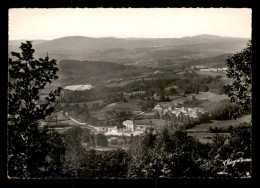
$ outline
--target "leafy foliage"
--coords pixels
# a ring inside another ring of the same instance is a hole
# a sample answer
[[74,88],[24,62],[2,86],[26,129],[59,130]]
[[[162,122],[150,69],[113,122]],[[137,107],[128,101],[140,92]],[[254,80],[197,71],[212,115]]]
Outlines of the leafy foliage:
[[44,86],[59,78],[56,74],[58,70],[56,66],[56,60],[49,60],[48,56],[43,59],[35,60],[33,55],[35,51],[32,47],[31,42],[27,41],[26,43],[22,43],[20,48],[22,52],[21,53],[11,52],[12,56],[14,56],[15,60],[9,58],[9,65],[8,69],[9,73],[8,92],[8,170],[9,176],[29,177],[36,176],[39,172],[39,168],[43,166],[45,155],[41,138],[41,134],[38,129],[38,120],[43,119],[52,113],[54,109],[52,105],[56,98],[59,95],[61,88],[49,92],[48,96],[43,100],[40,100],[40,92],[46,87]]
[[251,163],[235,163],[235,165],[224,165],[224,161],[228,160],[247,159],[251,159],[251,129],[247,127],[232,128],[230,137],[217,134],[213,137],[213,143],[202,144],[197,140],[191,137],[187,136],[187,133],[180,131],[171,131],[166,128],[156,133],[153,131],[146,132],[144,136],[134,140],[133,145],[130,149],[129,152],[131,159],[129,163],[128,174],[128,178],[157,178],[196,177],[220,177],[220,172],[225,172],[230,177],[244,177],[247,173],[251,173]]
[[45,127],[41,134],[41,139],[42,147],[44,151],[46,154],[44,162],[44,166],[40,168],[41,173],[41,177],[54,178],[64,177],[63,176],[63,172],[64,158],[66,146],[64,138],[64,136],[54,131],[50,131],[46,128]]
[[129,157],[125,151],[123,150],[117,149],[119,150],[108,151],[104,151],[100,152],[95,150],[90,150],[85,152],[87,153],[84,156],[82,166],[81,165],[80,177],[85,178],[126,178],[127,173],[128,163]]
[[242,177],[249,176],[246,174],[251,174],[251,162],[233,162],[232,164],[224,166],[224,163],[226,160],[231,161],[235,161],[241,159],[251,159],[251,127],[246,127],[242,126],[242,127],[235,128],[231,130],[231,133],[229,138],[225,136],[217,134],[213,137],[213,144],[211,144],[211,149],[209,153],[211,160],[208,160],[202,167],[212,175],[210,176],[218,176],[218,172],[225,172],[227,177]]
[[100,133],[96,135],[96,138],[97,142],[96,142],[98,146],[105,147],[109,146],[108,145],[108,141],[105,135],[101,133]]
[[65,139],[66,147],[64,159],[65,160],[64,164],[65,174],[70,175],[68,176],[77,177],[79,172],[79,171],[82,161],[84,153],[84,149],[81,143],[81,137],[82,139],[83,130],[78,126],[76,126],[72,128],[67,130],[64,134],[65,134]]
[[227,88],[226,86],[228,96],[231,97],[231,101],[239,105],[239,108],[237,108],[237,114],[241,114],[242,112],[251,108],[252,104],[252,93],[251,95],[252,89],[252,46],[251,41],[249,41],[246,48],[230,57],[226,60],[228,68],[227,74],[227,77],[233,79],[233,83],[227,84]]
[[165,178],[176,177],[182,177],[186,176],[191,177],[200,176],[202,172],[200,170],[197,160],[199,160],[199,156],[196,151],[199,146],[199,142],[188,136],[187,137],[187,133],[180,131],[172,132],[165,128],[157,134],[155,134],[152,132],[148,132],[134,144],[138,147],[136,147],[131,149],[131,159],[129,167],[129,177],[133,178],[138,177],[154,178],[157,177]]

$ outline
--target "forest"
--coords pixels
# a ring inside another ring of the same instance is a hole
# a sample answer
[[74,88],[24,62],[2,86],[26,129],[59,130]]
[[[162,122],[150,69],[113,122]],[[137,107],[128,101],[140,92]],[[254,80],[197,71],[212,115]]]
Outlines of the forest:
[[[229,138],[216,134],[213,139],[215,141],[211,144],[203,144],[186,133],[182,131],[171,131],[167,127],[156,133],[152,130],[146,131],[144,135],[132,138],[129,150],[124,150],[120,149],[109,151],[98,151],[93,148],[88,150],[84,149],[80,141],[83,137],[87,141],[91,142],[95,139],[88,135],[83,133],[83,130],[79,127],[72,128],[62,135],[54,131],[43,130],[39,138],[42,144],[38,149],[43,148],[45,149],[37,153],[33,152],[30,161],[30,168],[28,169],[29,177],[46,178],[56,179],[57,178],[113,178],[135,178],[163,178],[186,177],[245,177],[250,171],[250,163],[238,163],[234,166],[230,165],[225,166],[223,162],[228,159],[244,158],[245,159],[250,158],[251,152],[251,128],[242,126],[241,127],[232,129],[231,134]],[[14,175],[18,172],[11,169],[10,176]],[[26,177],[23,173],[19,175]]]

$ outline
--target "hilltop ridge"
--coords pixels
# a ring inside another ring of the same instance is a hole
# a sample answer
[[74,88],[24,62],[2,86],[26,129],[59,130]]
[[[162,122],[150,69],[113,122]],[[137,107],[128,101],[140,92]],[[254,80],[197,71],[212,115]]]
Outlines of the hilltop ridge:
[[[234,53],[243,49],[250,38],[224,37],[215,35],[201,34],[203,35],[189,36],[178,38],[124,38],[108,37],[98,38],[79,36],[68,36],[46,41],[34,41],[33,44],[35,51],[36,49],[35,58],[44,56],[48,53],[50,58],[61,60],[67,60],[69,59],[85,61],[98,61],[113,62],[121,64],[131,64],[139,62],[139,65],[145,65],[145,62],[155,62],[163,60],[178,61],[183,61],[200,59],[217,56],[227,53]],[[18,42],[9,41],[9,51],[19,51],[19,45],[12,45]]]

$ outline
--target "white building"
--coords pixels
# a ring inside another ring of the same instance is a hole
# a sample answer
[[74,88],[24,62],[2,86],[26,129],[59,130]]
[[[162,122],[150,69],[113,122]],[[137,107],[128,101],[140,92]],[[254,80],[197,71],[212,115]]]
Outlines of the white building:
[[66,90],[73,90],[71,91],[80,90],[78,91],[85,90],[89,90],[93,88],[94,87],[90,84],[85,84],[87,85],[70,85],[63,88]]
[[227,71],[229,69],[227,68],[222,68],[222,71]]
[[182,113],[183,115],[195,118],[198,118],[198,114],[201,113],[203,114],[207,112],[204,109],[200,108],[189,108],[183,107],[181,108],[173,108],[175,109],[171,111],[171,113],[176,115],[177,117]]
[[196,66],[191,66],[191,69],[207,69],[208,67],[209,66],[198,65],[194,65]]
[[125,128],[131,131],[134,131],[134,124],[132,120],[127,120],[123,122],[123,125],[127,127]]
[[119,139],[116,137],[112,137],[108,139],[109,142]]
[[216,68],[210,68],[210,71],[217,72],[219,70]]
[[145,125],[137,125],[137,130],[145,130]]
[[212,70],[208,69],[200,69],[201,72],[210,72]]
[[99,132],[104,132],[108,131],[108,128],[104,127],[95,127],[95,130]]
[[163,72],[159,70],[158,70],[154,72],[154,75],[159,74],[163,74]]
[[154,110],[162,110],[162,106],[158,103],[154,108]]
[[136,125],[136,130],[139,131],[143,131],[148,128],[153,128],[156,126],[152,125]]

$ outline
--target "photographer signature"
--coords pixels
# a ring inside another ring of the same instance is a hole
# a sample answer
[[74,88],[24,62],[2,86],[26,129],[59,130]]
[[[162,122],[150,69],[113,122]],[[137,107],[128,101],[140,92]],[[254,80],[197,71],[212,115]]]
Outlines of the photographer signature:
[[234,160],[228,159],[223,162],[224,166],[231,165],[232,165],[232,167],[237,163],[247,162],[251,162],[251,159],[246,159],[240,158],[236,160]]

